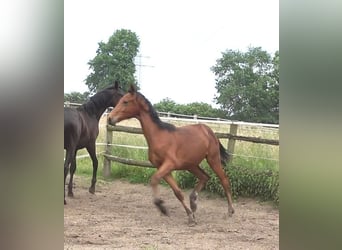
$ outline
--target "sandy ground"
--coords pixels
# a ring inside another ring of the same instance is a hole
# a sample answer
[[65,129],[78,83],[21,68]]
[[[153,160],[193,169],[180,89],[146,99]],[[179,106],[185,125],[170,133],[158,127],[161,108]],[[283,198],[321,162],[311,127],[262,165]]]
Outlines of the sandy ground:
[[[227,203],[224,198],[214,197],[203,192],[199,194],[198,207],[196,214],[197,225],[189,227],[185,211],[169,187],[160,186],[161,196],[171,216],[162,216],[152,202],[152,192],[149,185],[133,184],[118,180],[111,182],[98,181],[95,196],[87,192],[91,181],[83,177],[75,176],[74,198],[67,197],[67,203],[64,207],[64,249],[147,249],[151,250],[160,249],[253,249],[279,249],[279,210],[268,204],[263,204],[253,199],[240,199],[234,202],[235,213],[232,218],[227,216]],[[191,190],[184,192],[188,196]]]

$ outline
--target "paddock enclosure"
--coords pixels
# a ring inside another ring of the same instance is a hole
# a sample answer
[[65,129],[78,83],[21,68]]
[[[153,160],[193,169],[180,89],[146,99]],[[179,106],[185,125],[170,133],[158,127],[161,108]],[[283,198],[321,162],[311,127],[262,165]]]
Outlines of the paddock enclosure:
[[[260,203],[258,199],[242,198],[233,201],[235,212],[232,217],[228,217],[226,199],[207,192],[201,192],[198,199],[197,220],[197,225],[189,227],[184,211],[169,186],[160,186],[160,192],[170,213],[169,217],[160,215],[152,201],[150,185],[133,184],[117,179],[105,182],[100,175],[110,174],[105,172],[106,159],[105,155],[115,155],[121,158],[128,158],[120,154],[119,150],[131,151],[134,159],[145,163],[146,142],[141,134],[129,134],[124,132],[110,131],[110,137],[107,132],[106,114],[100,121],[100,132],[97,142],[97,153],[99,157],[99,169],[96,194],[92,195],[88,191],[88,185],[91,177],[76,173],[74,180],[75,198],[68,198],[68,203],[64,208],[64,249],[147,249],[151,250],[166,249],[279,249],[279,210],[271,203]],[[234,159],[253,164],[259,160],[263,164],[272,164],[279,170],[279,150],[278,143],[271,145],[241,141],[235,136],[236,142],[231,146],[235,147]],[[278,128],[270,128],[247,126],[238,126],[237,131],[233,131],[225,124],[213,124],[215,132],[232,133],[237,132],[238,136],[247,136],[263,138],[275,141],[279,139]],[[77,158],[86,164],[79,164],[77,171],[83,168],[87,170],[91,168],[90,160],[85,150],[80,150]],[[125,126],[136,128],[140,127],[136,118],[119,124]],[[222,138],[223,144],[227,149],[229,145],[229,138]],[[175,121],[171,118],[165,121],[176,122],[176,126],[189,122]],[[184,190],[187,203],[189,194],[193,190]],[[266,138],[263,132],[258,132],[265,129],[267,133]],[[110,166],[118,164],[110,160]],[[203,122],[194,120],[193,122]]]
[[[241,198],[234,202],[235,213],[233,217],[227,217],[226,199],[204,192],[200,192],[197,212],[198,218],[196,226],[189,227],[183,209],[169,187],[161,186],[160,191],[165,200],[170,213],[170,217],[162,216],[151,201],[151,190],[149,185],[137,184],[131,184],[125,181],[117,180],[110,182],[98,180],[97,187],[97,192],[93,195],[88,192],[88,186],[90,178],[75,175],[75,197],[69,200],[68,204],[64,207],[64,249],[148,249],[152,250],[179,249],[279,249],[279,210],[269,203],[260,203],[256,200]],[[186,195],[189,195],[191,190],[185,190]]]

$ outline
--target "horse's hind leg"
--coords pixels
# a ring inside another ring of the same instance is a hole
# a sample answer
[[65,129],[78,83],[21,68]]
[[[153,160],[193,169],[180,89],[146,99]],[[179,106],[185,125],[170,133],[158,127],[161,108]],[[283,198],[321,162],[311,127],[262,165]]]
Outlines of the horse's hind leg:
[[67,150],[66,151],[66,155],[64,165],[64,204],[66,204],[65,195],[65,188],[66,178],[70,168],[70,164],[71,165],[75,155],[74,150],[69,150],[71,149]]
[[91,146],[87,147],[87,150],[92,160],[93,166],[93,173],[92,178],[91,185],[89,189],[89,192],[93,194],[95,193],[95,188],[97,173],[98,165],[98,161],[96,156],[95,141]]
[[189,224],[192,225],[196,223],[195,220],[194,214],[193,213],[186,205],[184,199],[184,195],[183,195],[181,190],[178,186],[176,182],[172,176],[170,172],[168,175],[164,176],[164,180],[169,184],[173,191],[175,195],[181,203],[183,206],[188,216],[189,220]]
[[229,178],[224,172],[223,168],[221,166],[220,159],[217,155],[217,157],[207,157],[207,160],[210,166],[219,178],[222,186],[225,192],[227,198],[228,204],[228,215],[231,217],[234,212],[234,209],[232,205],[232,199],[230,182]]
[[70,164],[67,157],[66,157],[64,165],[64,204],[66,204],[65,195],[65,188],[66,178],[69,171],[70,166],[71,162]]
[[208,174],[202,169],[201,170],[200,166],[198,166],[194,168],[189,170],[188,171],[195,175],[199,180],[198,184],[196,185],[194,189],[191,193],[189,199],[190,197],[190,206],[193,213],[197,210],[197,200],[198,194],[202,189],[210,178]]

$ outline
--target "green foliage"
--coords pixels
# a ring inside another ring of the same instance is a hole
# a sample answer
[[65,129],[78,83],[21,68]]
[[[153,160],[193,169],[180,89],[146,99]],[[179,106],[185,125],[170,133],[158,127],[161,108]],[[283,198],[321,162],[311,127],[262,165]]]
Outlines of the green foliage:
[[70,93],[65,93],[64,96],[64,102],[68,101],[74,103],[80,103],[80,104],[84,103],[88,100],[89,96],[89,92],[84,92],[83,94],[79,92],[72,92]]
[[[264,201],[272,201],[278,206],[280,201],[279,192],[279,170],[262,168],[261,169],[255,168],[244,167],[232,165],[226,171],[229,177],[231,183],[232,193],[234,198],[241,197],[257,197]],[[125,179],[132,183],[143,183],[148,184],[152,175],[156,172],[156,168],[148,168],[129,166],[113,162],[112,165],[111,178],[116,179]],[[218,194],[224,198],[225,194],[219,179],[206,163],[203,162],[202,167],[210,177],[204,189],[212,193]],[[175,171],[174,176],[181,189],[192,189],[198,181],[194,175],[187,171]],[[88,158],[77,159],[77,174],[92,176],[92,161]],[[103,159],[99,156],[99,162],[98,179],[103,179],[102,174]],[[165,184],[164,180],[161,184]]]
[[221,105],[221,108],[227,112],[229,116],[233,119],[251,122],[279,123],[279,52],[277,51],[273,57],[259,47],[256,48],[250,47],[246,53],[238,51],[228,50],[222,54],[222,56],[211,69],[216,76],[216,88],[218,92],[216,99],[217,103]]
[[217,109],[214,108],[210,105],[206,103],[201,102],[197,102],[186,104],[177,104],[172,100],[169,98],[165,98],[167,99],[164,99],[158,103],[154,104],[154,108],[159,111],[162,112],[168,112],[187,115],[196,115],[205,117],[222,118],[227,118],[224,111]]
[[[277,206],[279,203],[279,171],[277,170],[252,168],[234,166],[230,166],[226,172],[230,179],[233,197],[236,198],[240,196],[247,197],[259,197],[262,201],[272,200]],[[202,165],[203,169],[210,177],[204,189],[220,195],[223,197],[225,194],[219,179],[206,163]],[[197,181],[196,177],[192,174],[186,171],[178,171],[176,177],[177,182],[181,188],[192,188],[196,185]]]
[[164,99],[158,103],[154,104],[153,107],[157,110],[161,112],[171,112],[175,113],[179,111],[178,110],[179,104],[176,104],[176,102],[169,98],[166,98]]
[[116,31],[109,39],[107,43],[99,42],[99,47],[96,52],[96,56],[88,62],[89,67],[92,71],[86,79],[86,84],[91,92],[94,93],[112,84],[117,80],[124,89],[128,89],[129,85],[136,82],[134,75],[135,71],[136,71],[134,61],[139,49],[140,42],[136,34],[130,30],[122,29]]
[[233,193],[235,197],[239,196],[258,197],[265,201],[267,200],[271,200],[275,202],[275,204],[279,204],[279,170],[270,170],[249,168],[236,166],[230,166],[227,172],[230,178]]
[[187,188],[192,188],[196,185],[197,181],[197,179],[194,175],[187,171],[177,171],[175,177],[180,188],[184,189]]

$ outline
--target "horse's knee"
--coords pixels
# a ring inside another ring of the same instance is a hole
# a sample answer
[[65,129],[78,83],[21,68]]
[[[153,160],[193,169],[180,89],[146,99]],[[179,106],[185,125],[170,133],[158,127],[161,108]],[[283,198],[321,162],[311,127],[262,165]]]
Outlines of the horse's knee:
[[197,210],[197,202],[196,204],[198,195],[199,194],[195,191],[193,191],[190,195],[190,207],[193,213]]
[[152,176],[150,182],[150,184],[153,188],[153,186],[157,186],[159,184],[160,178],[156,177],[157,176]]
[[69,171],[71,163],[67,163],[69,164],[65,164],[64,167],[64,177],[65,179]]
[[96,169],[98,168],[98,160],[96,159],[94,160],[93,161],[93,168]]

